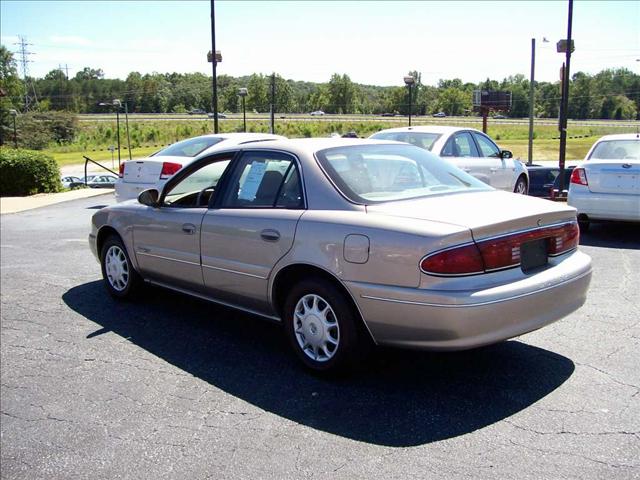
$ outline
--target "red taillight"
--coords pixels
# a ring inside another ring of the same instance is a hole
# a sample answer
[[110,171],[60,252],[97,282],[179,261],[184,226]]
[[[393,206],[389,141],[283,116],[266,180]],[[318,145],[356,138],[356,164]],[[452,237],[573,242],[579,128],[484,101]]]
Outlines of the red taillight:
[[521,244],[542,239],[547,239],[547,255],[556,256],[577,248],[579,241],[579,229],[576,222],[561,225],[542,228],[525,232],[508,235],[482,241],[475,244],[456,247],[427,256],[420,263],[421,270],[425,273],[446,276],[469,275],[505,269],[519,266],[521,262]]
[[162,166],[162,170],[160,175],[160,179],[166,179],[170,177],[182,168],[182,165],[177,163],[168,162],[164,162]]
[[581,185],[588,186],[588,182],[585,170],[582,168],[575,168],[572,173],[570,179],[570,183],[578,184]]
[[426,273],[438,275],[470,275],[484,272],[484,266],[482,258],[476,244],[471,244],[442,251],[425,257],[421,262],[420,267]]
[[118,173],[119,178],[123,178],[124,174],[125,164],[125,162],[124,162],[119,165],[119,175]]

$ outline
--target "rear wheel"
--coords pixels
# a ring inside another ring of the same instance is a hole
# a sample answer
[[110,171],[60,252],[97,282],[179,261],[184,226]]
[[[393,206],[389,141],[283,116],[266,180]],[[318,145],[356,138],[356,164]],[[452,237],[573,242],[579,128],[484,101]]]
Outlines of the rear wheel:
[[525,195],[527,194],[527,181],[525,177],[524,176],[520,176],[517,181],[514,189],[514,193]]
[[105,241],[101,250],[101,265],[104,283],[109,293],[116,298],[125,298],[133,296],[138,289],[141,282],[141,278],[135,270],[128,255],[125,247],[121,239],[115,235],[111,235]]
[[320,278],[313,278],[301,282],[295,285],[287,297],[284,307],[284,317],[285,329],[291,345],[297,356],[305,366],[317,372],[335,372],[344,370],[354,365],[357,356],[359,340],[356,325],[358,319],[349,299],[332,283]]

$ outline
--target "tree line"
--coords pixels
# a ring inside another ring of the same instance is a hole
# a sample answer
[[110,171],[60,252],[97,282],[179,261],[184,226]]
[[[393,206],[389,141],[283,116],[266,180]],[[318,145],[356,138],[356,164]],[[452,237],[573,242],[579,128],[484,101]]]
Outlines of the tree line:
[[[407,86],[385,86],[364,85],[353,82],[347,74],[333,74],[326,84],[291,80],[275,74],[275,111],[281,113],[301,113],[321,110],[327,113],[359,114],[408,113],[411,102],[413,114],[425,115],[440,112],[450,115],[473,115],[472,92],[478,89],[511,91],[513,104],[507,115],[514,117],[526,117],[529,113],[529,80],[519,73],[501,81],[489,79],[478,84],[463,81],[459,79],[440,80],[436,86],[422,84],[420,71],[411,71],[416,82],[411,91],[411,101]],[[102,69],[87,67],[68,79],[62,70],[52,70],[42,78],[29,79],[29,85],[38,100],[38,110],[66,111],[78,113],[106,113],[110,107],[98,104],[117,98],[127,105],[129,112],[150,113],[181,113],[196,109],[211,111],[212,95],[212,78],[202,73],[162,73],[142,74],[132,71],[125,80],[106,78]],[[570,85],[569,119],[640,119],[640,77],[626,68],[604,70],[594,75],[578,72],[573,74]],[[218,109],[222,112],[241,112],[241,103],[238,88],[248,88],[246,111],[269,112],[272,75],[254,74],[241,77],[218,75]],[[13,56],[4,46],[0,46],[0,85],[3,95],[1,102],[4,125],[6,108],[22,109],[26,85],[18,76]],[[534,110],[537,117],[558,117],[560,99],[560,82],[535,82]]]

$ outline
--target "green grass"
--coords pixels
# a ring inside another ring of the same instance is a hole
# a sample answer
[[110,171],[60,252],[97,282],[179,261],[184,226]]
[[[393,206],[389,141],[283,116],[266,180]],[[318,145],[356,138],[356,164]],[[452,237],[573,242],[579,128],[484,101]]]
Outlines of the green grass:
[[[196,121],[174,120],[142,120],[129,123],[133,158],[149,155],[167,145],[183,139],[211,132],[213,123],[209,120]],[[79,133],[71,144],[49,148],[44,152],[54,157],[60,166],[84,163],[83,155],[110,165],[111,153],[107,148],[111,145],[117,145],[115,124],[110,121],[80,121]],[[335,132],[340,133],[354,131],[361,137],[366,137],[382,129],[403,126],[404,122],[376,122],[345,118],[332,121],[294,121],[276,118],[276,133],[290,138],[311,137],[326,137]],[[573,125],[569,122],[568,137],[586,137],[582,138],[569,138],[567,144],[567,160],[578,160],[583,158],[591,145],[601,136],[606,134],[634,132],[633,128],[604,127],[596,125]],[[526,124],[515,125],[490,123],[487,132],[501,147],[512,151],[516,157],[527,160],[528,128]],[[558,130],[555,125],[535,125],[534,130],[534,160],[557,160],[559,151]],[[222,133],[242,131],[242,121],[233,119],[220,121],[220,128]],[[269,129],[269,121],[248,119],[247,131],[267,133]],[[427,117],[415,118],[415,125],[437,123]],[[123,147],[127,145],[126,130],[121,123],[120,140]],[[475,122],[458,125],[478,129],[482,127],[481,118]],[[121,152],[122,159],[128,159],[128,152],[124,147]],[[449,123],[455,124],[453,117]],[[117,153],[114,157],[117,162]]]

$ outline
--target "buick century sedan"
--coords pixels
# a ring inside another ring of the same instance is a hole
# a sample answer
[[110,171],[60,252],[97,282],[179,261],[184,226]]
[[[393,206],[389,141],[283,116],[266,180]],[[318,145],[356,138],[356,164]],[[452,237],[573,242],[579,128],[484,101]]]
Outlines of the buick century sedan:
[[369,344],[437,350],[460,350],[495,343],[541,328],[575,311],[584,303],[591,276],[591,259],[578,249],[579,233],[575,210],[567,205],[496,190],[422,148],[393,141],[326,138],[247,143],[199,157],[172,176],[160,191],[153,189],[142,192],[137,200],[109,206],[93,214],[90,247],[101,264],[106,290],[116,298],[129,297],[145,282],[230,306],[282,323],[294,352],[306,366],[317,371],[334,371],[357,363]]

